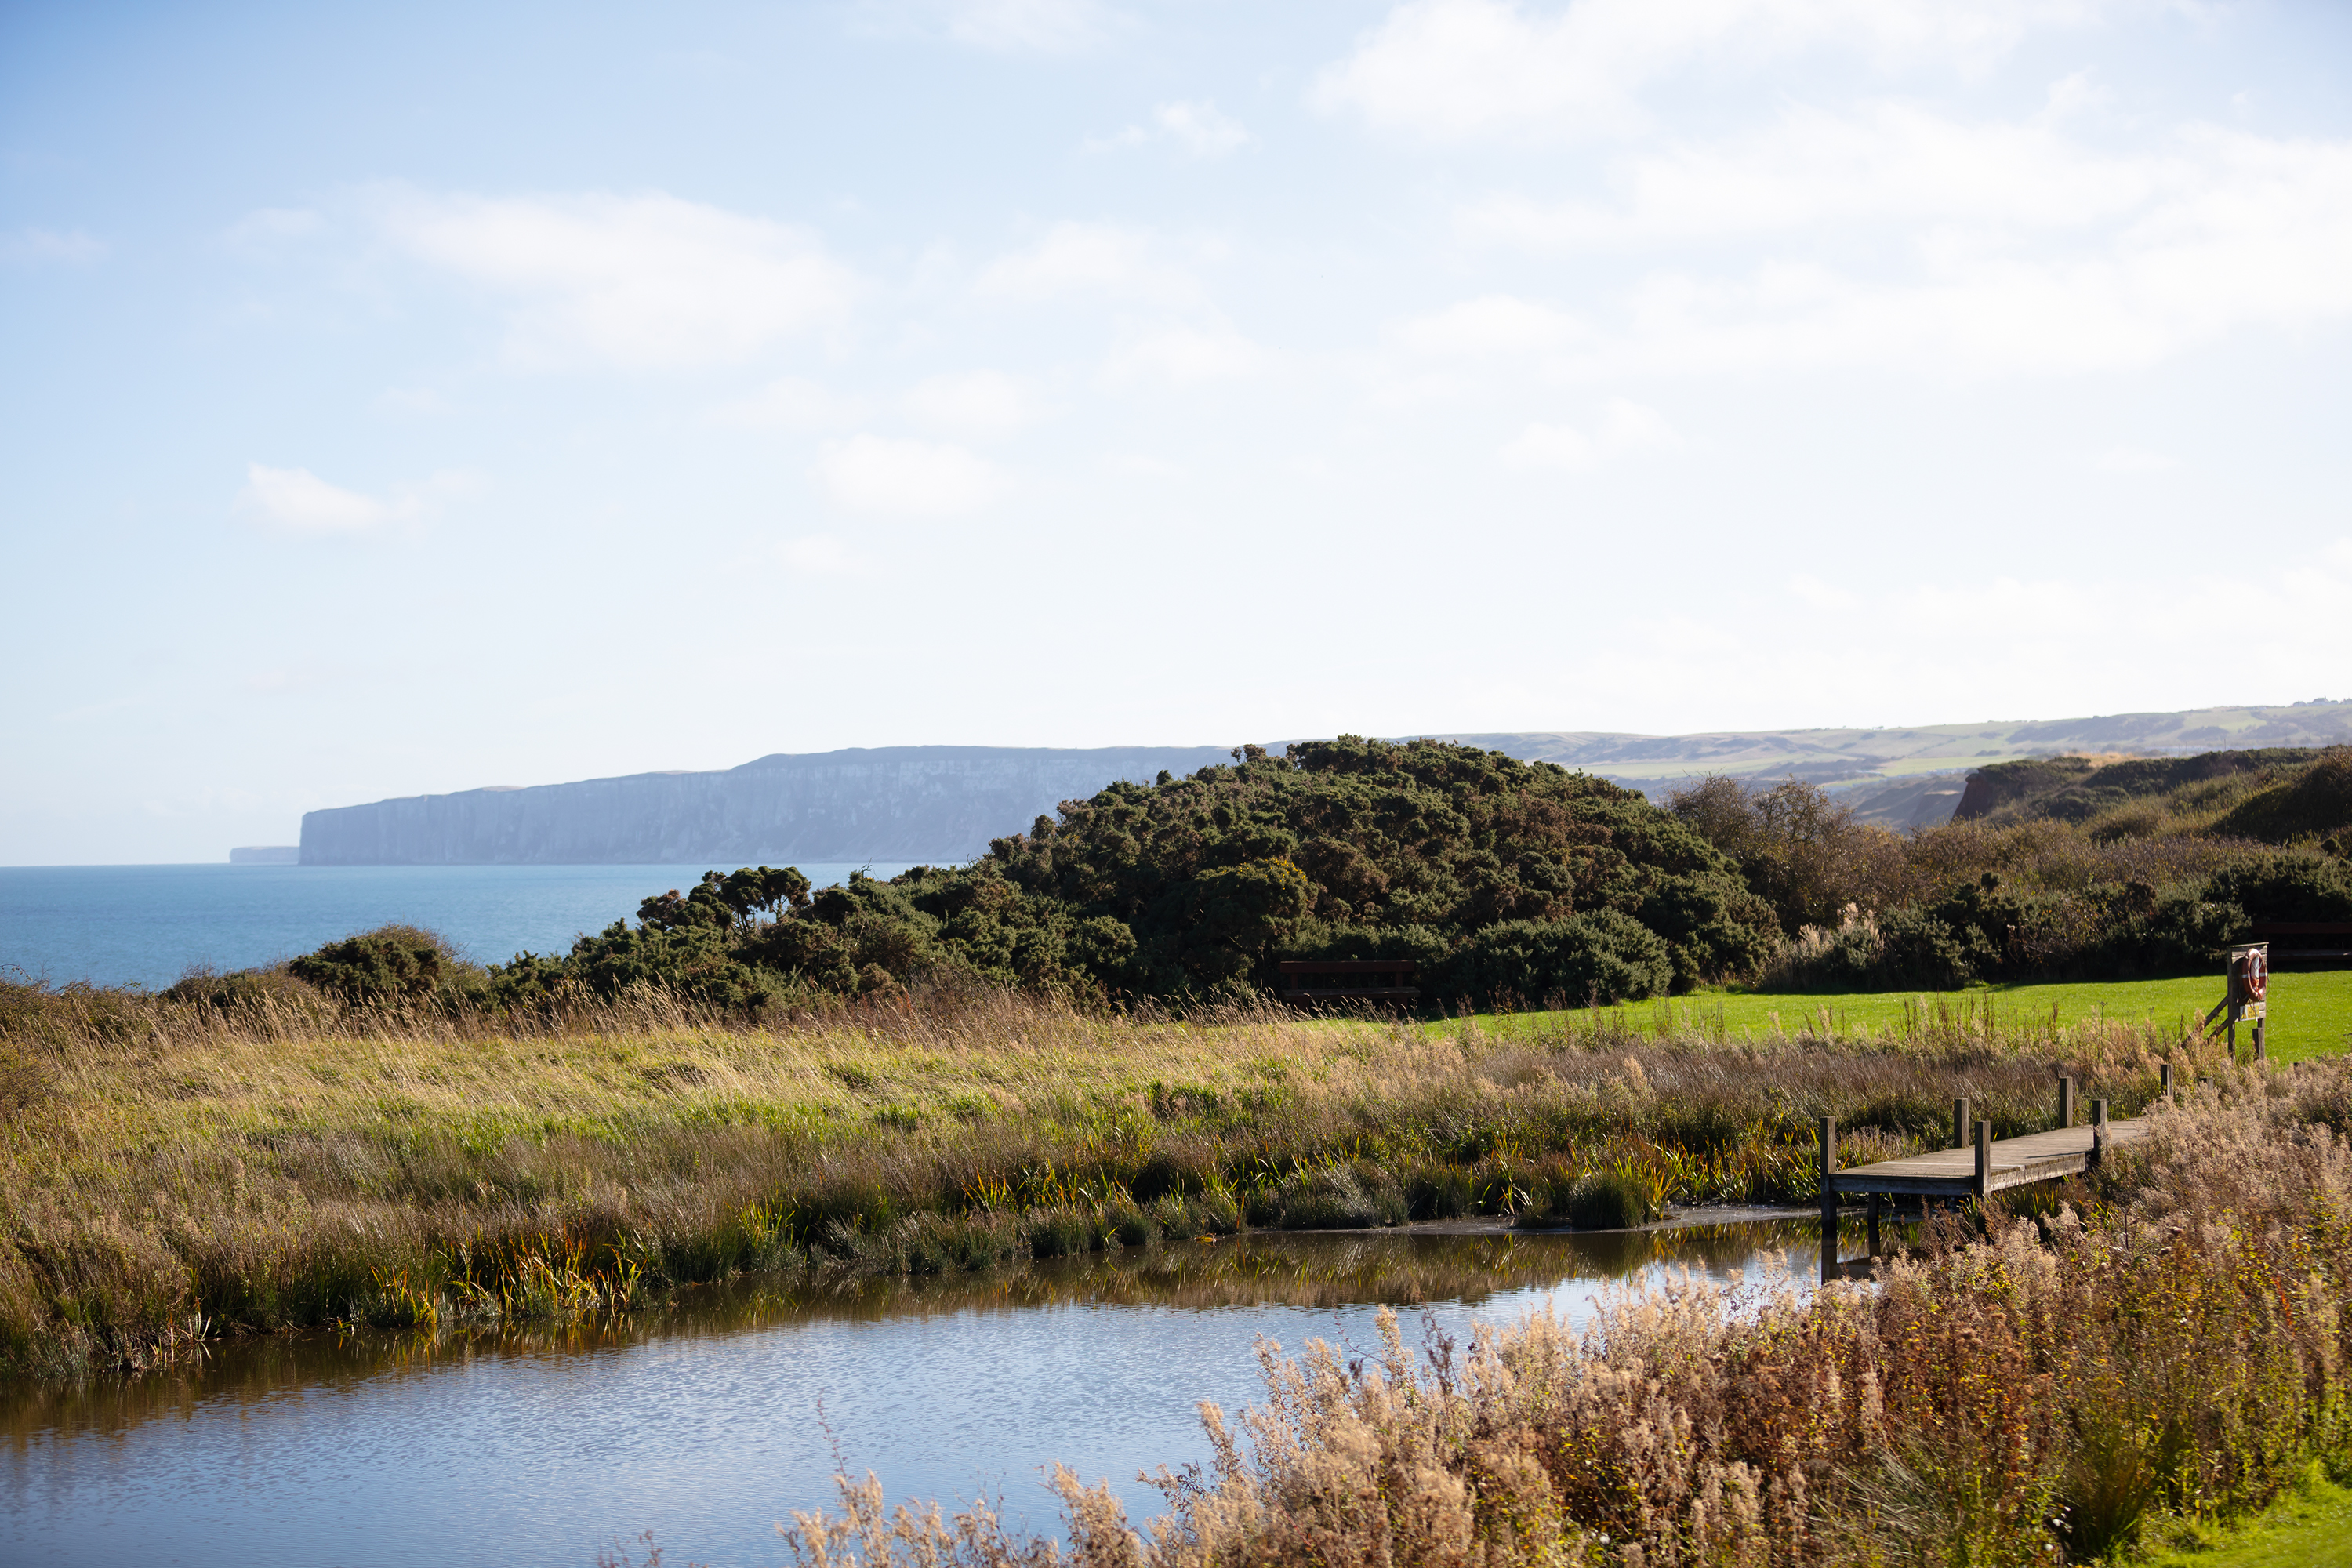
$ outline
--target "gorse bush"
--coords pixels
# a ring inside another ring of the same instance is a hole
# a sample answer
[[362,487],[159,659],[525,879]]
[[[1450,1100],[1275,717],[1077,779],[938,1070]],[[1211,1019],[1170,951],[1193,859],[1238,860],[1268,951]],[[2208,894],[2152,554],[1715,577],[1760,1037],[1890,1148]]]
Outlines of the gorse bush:
[[2352,1068],[2333,1063],[2293,1079],[2232,1072],[2157,1117],[2152,1139],[2043,1221],[1995,1219],[1990,1240],[1937,1228],[1919,1257],[1882,1265],[1877,1283],[1800,1295],[1782,1282],[1721,1288],[1693,1279],[1618,1297],[1580,1333],[1548,1308],[1520,1322],[1481,1329],[1467,1348],[1431,1331],[1416,1351],[1391,1313],[1369,1353],[1311,1342],[1295,1362],[1264,1343],[1265,1403],[1234,1415],[1204,1406],[1212,1463],[1158,1477],[1170,1511],[1137,1534],[1115,1498],[1057,1466],[1069,1550],[1013,1534],[987,1510],[888,1510],[878,1485],[841,1479],[841,1510],[800,1515],[789,1542],[802,1565],[908,1562],[1183,1568],[1228,1564],[1561,1563],[2021,1564],[2110,1559],[2169,1515],[2241,1513],[2267,1504],[2315,1457],[2351,1463],[2352,1153],[2338,1128],[2352,1102]]
[[1674,971],[1668,944],[1633,917],[1611,909],[1554,921],[1502,921],[1475,932],[1445,967],[1460,992],[1491,999],[1537,1002],[1549,997],[1573,1005],[1643,999],[1667,994],[1673,987]]
[[[862,875],[814,894],[797,870],[750,867],[644,900],[635,923],[616,922],[558,955],[520,954],[488,972],[477,1001],[509,1010],[551,1005],[570,991],[609,999],[645,985],[751,1015],[907,989],[1003,985],[1071,998],[1238,999],[1271,990],[1284,959],[1412,957],[1431,999],[1631,1001],[1751,972],[1780,941],[1771,909],[1743,884],[1737,862],[1638,793],[1549,764],[1433,741],[1400,745],[1349,738],[1292,746],[1278,759],[1255,747],[1187,778],[1114,785],[992,845],[971,867],[915,868],[886,882]],[[366,952],[321,950],[299,973],[341,997],[430,994],[434,986],[376,940]]]
[[[433,995],[457,967],[456,956],[444,941],[433,933],[411,926],[389,925],[330,943],[287,963],[285,973],[341,1000],[357,1003],[421,1001]],[[225,982],[210,1000],[233,1004],[238,1000],[234,986]]]

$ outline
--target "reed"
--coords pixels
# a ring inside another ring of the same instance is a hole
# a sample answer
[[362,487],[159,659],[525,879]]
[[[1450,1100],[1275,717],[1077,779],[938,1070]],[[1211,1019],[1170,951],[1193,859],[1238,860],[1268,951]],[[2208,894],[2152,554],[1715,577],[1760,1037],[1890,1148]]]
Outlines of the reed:
[[2334,1063],[2292,1076],[2231,1071],[2156,1113],[2152,1139],[2044,1219],[2004,1222],[1982,1243],[1948,1229],[1875,1280],[1803,1295],[1784,1280],[1724,1289],[1695,1280],[1619,1297],[1580,1334],[1547,1311],[1457,1344],[1431,1331],[1417,1348],[1384,1312],[1378,1352],[1352,1356],[1315,1341],[1295,1360],[1263,1343],[1265,1402],[1234,1416],[1203,1405],[1213,1464],[1156,1478],[1170,1510],[1139,1532],[1108,1489],[1056,1467],[1068,1544],[1009,1533],[992,1509],[888,1508],[877,1483],[840,1478],[841,1507],[798,1515],[786,1544],[803,1568],[908,1563],[1202,1568],[1223,1564],[1614,1563],[1655,1568],[1706,1564],[2040,1563],[2121,1560],[2155,1540],[2260,1509],[2319,1465],[2340,1475],[2352,1466],[2352,1067]]
[[477,1015],[287,1005],[267,994],[231,1009],[18,987],[0,1009],[0,1073],[17,1109],[0,1133],[0,1359],[9,1372],[63,1376],[95,1364],[147,1366],[200,1338],[344,1321],[407,1325],[642,1310],[677,1287],[758,1271],[974,1269],[1011,1257],[1146,1247],[1254,1226],[1346,1226],[1473,1214],[1512,1215],[1601,1172],[1658,1202],[1800,1200],[1812,1192],[1811,1118],[1836,1114],[1855,1160],[1939,1143],[1959,1094],[2003,1135],[2045,1124],[2055,1066],[2128,1115],[2154,1094],[2160,1057],[2197,1072],[2198,1048],[2147,1026],[2015,1025],[1922,1011],[1905,1026],[1858,1037],[1803,1025],[1746,1040],[1699,1028],[1654,1038],[1602,1012],[1494,1033],[1467,1021],[1440,1028],[1379,1019],[1311,1019],[1249,1006],[1189,1015],[1091,1012],[1010,992],[977,991],[837,1007],[754,1028],[651,993],[494,1022]]

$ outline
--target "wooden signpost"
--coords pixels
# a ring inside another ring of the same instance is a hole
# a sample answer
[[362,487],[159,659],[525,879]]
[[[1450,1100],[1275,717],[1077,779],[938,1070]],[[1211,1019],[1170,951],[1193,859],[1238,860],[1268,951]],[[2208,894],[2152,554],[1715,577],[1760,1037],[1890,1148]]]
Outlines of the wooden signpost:
[[2233,1062],[2236,1058],[2236,1032],[2239,1022],[2251,1023],[2252,1059],[2258,1063],[2266,1060],[2265,1033],[2268,968],[2268,942],[2235,944],[2228,950],[2228,991],[2225,998],[2206,1016],[2205,1024],[2209,1028],[2226,1015],[2227,1037]]

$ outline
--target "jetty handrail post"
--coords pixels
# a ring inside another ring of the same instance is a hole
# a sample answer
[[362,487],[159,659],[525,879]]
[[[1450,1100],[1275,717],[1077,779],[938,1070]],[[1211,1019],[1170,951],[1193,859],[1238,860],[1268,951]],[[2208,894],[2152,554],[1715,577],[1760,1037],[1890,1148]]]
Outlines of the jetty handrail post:
[[1967,1148],[1971,1138],[1971,1107],[1969,1098],[1955,1098],[1953,1104],[1954,1131],[1953,1148]]
[[2092,1144],[2088,1161],[2094,1169],[2101,1165],[2109,1148],[2111,1136],[2108,1115],[2109,1102],[2105,1098],[2094,1099],[2091,1103]]
[[2060,1074],[2058,1078],[2058,1116],[2057,1126],[2059,1130],[2070,1129],[2073,1124],[2075,1095],[2075,1080],[2071,1075]]
[[1974,1161],[1973,1194],[1979,1204],[1979,1221],[1980,1233],[1989,1235],[1991,1164],[1990,1123],[1979,1121],[1974,1125]]
[[1838,1200],[1832,1180],[1837,1170],[1836,1118],[1824,1114],[1819,1120],[1821,1170],[1821,1282],[1825,1285],[1834,1278],[1837,1263],[1837,1237]]
[[1870,1256],[1874,1259],[1878,1255],[1878,1194],[1873,1192],[1870,1195]]

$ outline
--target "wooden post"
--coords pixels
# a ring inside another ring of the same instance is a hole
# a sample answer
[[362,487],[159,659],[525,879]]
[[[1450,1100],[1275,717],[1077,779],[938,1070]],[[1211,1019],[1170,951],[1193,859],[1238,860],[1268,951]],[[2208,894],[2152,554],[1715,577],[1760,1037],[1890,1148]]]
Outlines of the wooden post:
[[2169,1100],[2173,1091],[2173,1066],[2168,1058],[2159,1064],[2160,1097]]
[[2110,1145],[2110,1131],[2108,1119],[2108,1101],[2103,1098],[2093,1100],[2091,1107],[2092,1144],[2090,1153],[2090,1163],[2094,1168],[2101,1164]]
[[1821,1168],[1821,1282],[1827,1285],[1834,1276],[1837,1264],[1837,1243],[1838,1198],[1831,1181],[1837,1169],[1836,1119],[1824,1114],[1819,1121]]
[[1990,1203],[1991,1165],[1990,1125],[1979,1121],[1974,1128],[1974,1194],[1979,1205],[1979,1232],[1990,1234]]
[[1953,1103],[1954,1127],[1954,1148],[1967,1148],[1971,1141],[1970,1123],[1970,1100],[1966,1098],[1956,1098]]
[[2061,1074],[2058,1079],[2058,1115],[2057,1127],[2061,1130],[2069,1129],[2073,1123],[2075,1085],[2073,1076]]
[[2259,1064],[2266,1063],[2266,1019],[2256,1019],[2253,1026],[2252,1042],[2252,1056],[2254,1062]]
[[1873,1192],[1870,1195],[1870,1255],[1874,1258],[1878,1257],[1878,1194]]

